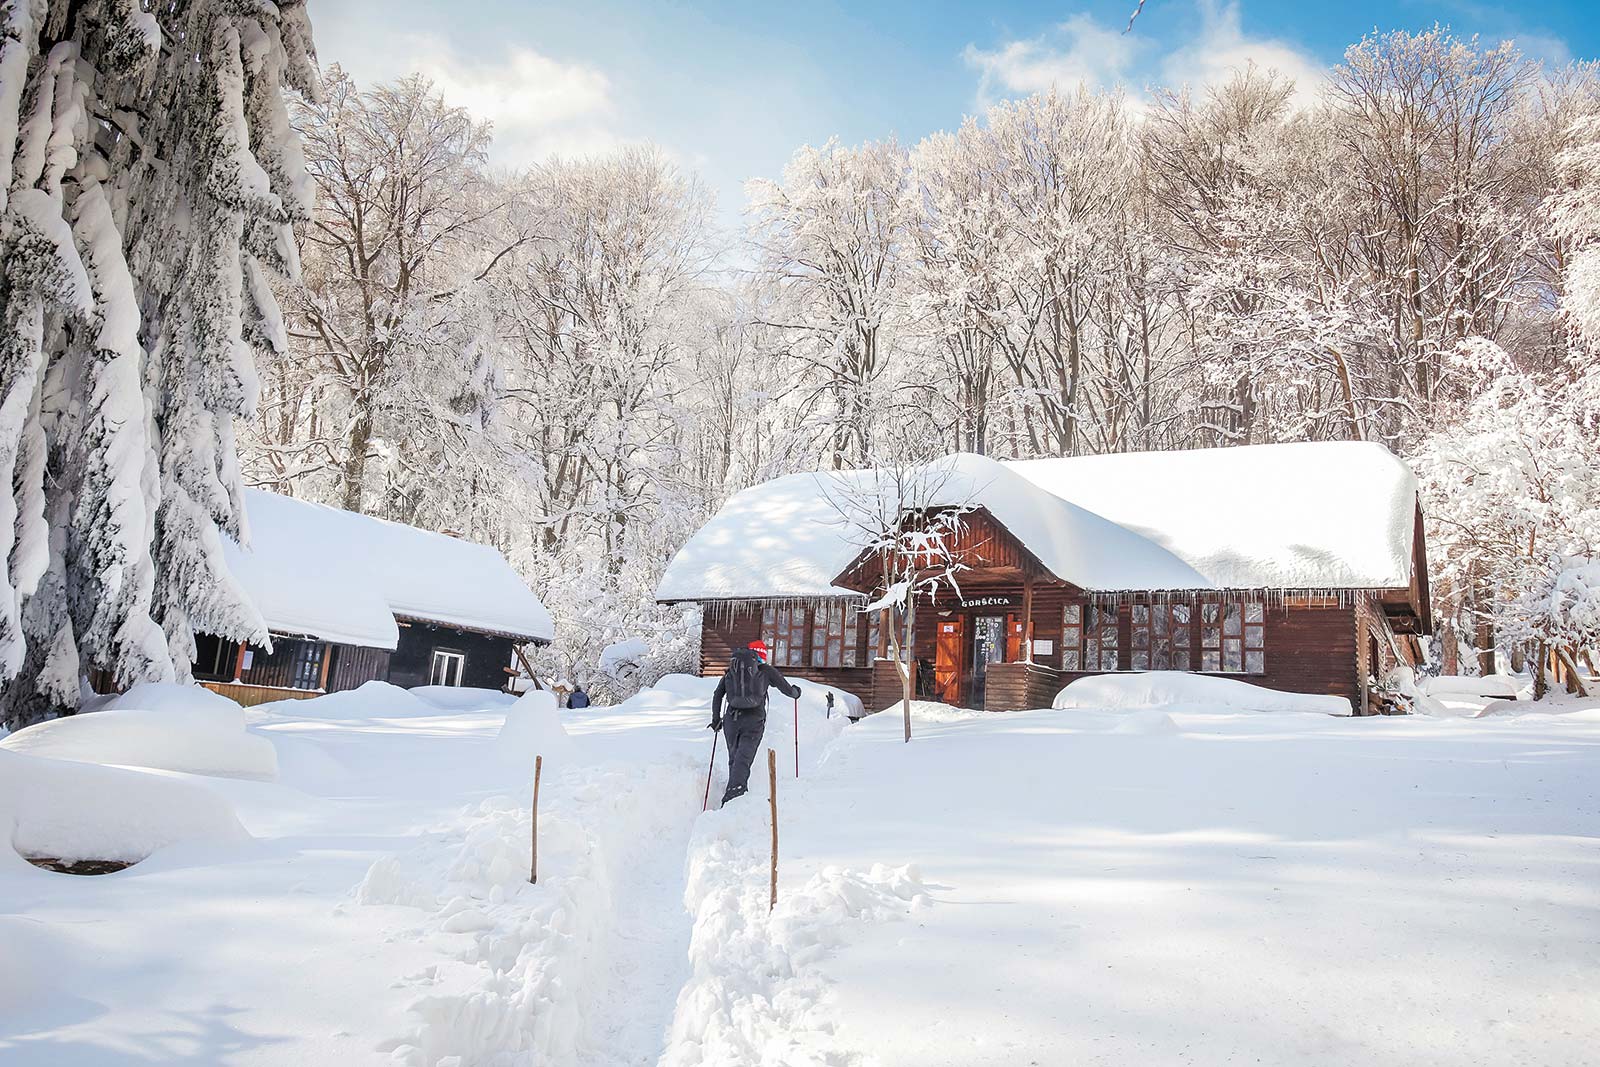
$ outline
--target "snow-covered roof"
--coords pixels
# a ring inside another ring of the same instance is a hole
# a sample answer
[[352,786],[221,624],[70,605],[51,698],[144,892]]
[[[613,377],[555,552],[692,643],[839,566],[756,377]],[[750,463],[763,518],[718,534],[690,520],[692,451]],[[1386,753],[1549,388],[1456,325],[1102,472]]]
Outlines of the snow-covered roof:
[[338,643],[393,649],[398,641],[396,616],[537,640],[553,639],[553,622],[541,601],[495,548],[387,521],[254,489],[244,494],[251,541],[247,550],[225,540],[227,563],[274,632],[308,635]]
[[1312,442],[1023,461],[1007,465],[1044,491],[1065,497],[1161,545],[1185,560],[1217,588],[1346,589],[1405,588],[1411,581],[1418,484],[1410,468],[1380,444],[1360,442]]
[[[925,501],[929,506],[966,504],[985,508],[1057,577],[1086,589],[1107,592],[1153,589],[1268,588],[1404,588],[1410,581],[1416,482],[1408,468],[1379,444],[1309,443],[1009,462],[962,454],[939,461],[939,499]],[[675,556],[656,591],[660,600],[802,598],[852,594],[832,583],[864,548],[864,534],[841,519],[838,501],[860,499],[876,483],[876,471],[793,474],[746,490],[733,497]]]

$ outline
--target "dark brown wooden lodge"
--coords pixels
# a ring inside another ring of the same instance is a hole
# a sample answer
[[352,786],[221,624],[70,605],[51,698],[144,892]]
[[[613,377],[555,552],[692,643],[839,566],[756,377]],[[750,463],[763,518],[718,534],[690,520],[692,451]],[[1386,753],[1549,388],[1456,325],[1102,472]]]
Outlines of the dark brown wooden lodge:
[[539,599],[496,549],[454,537],[252,489],[244,495],[254,537],[248,550],[228,542],[225,549],[231,571],[264,620],[272,637],[271,650],[199,633],[193,675],[203,685],[246,705],[348,690],[375,679],[406,688],[431,685],[502,689],[519,662],[521,645],[548,643],[553,633],[551,619]]
[[[985,507],[968,512],[954,544],[960,590],[946,586],[916,601],[914,655],[917,696],[960,706],[1000,711],[1048,706],[1061,687],[1087,674],[1173,670],[1221,676],[1279,690],[1346,697],[1357,715],[1377,712],[1374,687],[1397,664],[1417,665],[1421,657],[1420,637],[1431,632],[1426,552],[1420,511],[1414,505],[1409,585],[1387,588],[1089,591],[1058,578]],[[860,607],[885,587],[876,556],[863,552],[831,580],[835,588],[860,591],[861,596],[699,599],[704,611],[700,667],[704,676],[722,673],[732,650],[760,637],[772,650],[772,663],[788,675],[834,686],[859,696],[870,713],[897,702],[902,688],[889,641],[890,611],[864,613]]]

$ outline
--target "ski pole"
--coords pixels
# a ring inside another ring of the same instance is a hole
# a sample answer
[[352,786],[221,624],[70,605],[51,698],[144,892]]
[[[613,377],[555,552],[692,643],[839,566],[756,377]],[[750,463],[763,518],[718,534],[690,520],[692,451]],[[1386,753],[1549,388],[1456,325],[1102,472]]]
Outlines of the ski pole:
[[798,732],[798,697],[794,697],[794,745],[795,777],[799,778],[799,755]]
[[707,780],[703,800],[702,812],[708,810],[709,800],[709,792],[714,771],[715,756],[717,745],[717,741],[720,731],[714,731],[713,736],[713,748],[711,754],[710,764],[708,766]]

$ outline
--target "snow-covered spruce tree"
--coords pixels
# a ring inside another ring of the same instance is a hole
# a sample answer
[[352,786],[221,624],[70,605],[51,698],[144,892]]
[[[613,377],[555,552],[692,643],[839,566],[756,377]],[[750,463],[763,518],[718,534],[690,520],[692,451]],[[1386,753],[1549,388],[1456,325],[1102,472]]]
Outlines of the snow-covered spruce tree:
[[285,89],[314,93],[317,74],[302,0],[174,0],[148,12],[135,0],[15,0],[0,4],[0,363],[0,471],[12,492],[0,495],[0,719],[12,727],[76,705],[83,674],[103,669],[118,685],[188,676],[195,628],[238,639],[266,640],[265,626],[229,576],[223,561],[221,536],[245,537],[232,421],[255,403],[254,352],[283,346],[283,332],[265,274],[297,271],[289,226],[308,212],[309,192],[285,107]]

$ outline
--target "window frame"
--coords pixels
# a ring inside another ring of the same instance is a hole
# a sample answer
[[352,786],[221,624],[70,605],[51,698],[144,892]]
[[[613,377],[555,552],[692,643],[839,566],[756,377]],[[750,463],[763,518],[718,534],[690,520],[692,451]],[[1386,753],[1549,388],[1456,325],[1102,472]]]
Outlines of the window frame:
[[1266,607],[1261,601],[1224,600],[1201,603],[1197,626],[1200,673],[1248,676],[1258,676],[1266,674]]
[[[467,654],[460,650],[436,647],[431,651],[429,677],[429,685],[436,685],[444,687],[462,687]],[[455,679],[454,683],[440,679],[440,667],[442,662],[447,665],[453,662],[455,666]]]
[[1064,672],[1083,673],[1083,639],[1084,605],[1079,602],[1069,602],[1063,607],[1060,649],[1060,669]]
[[[1116,605],[1107,606],[1091,603],[1085,604],[1083,659],[1085,673],[1114,673],[1121,670],[1120,645],[1120,608]],[[1105,666],[1110,655],[1111,666]]]

